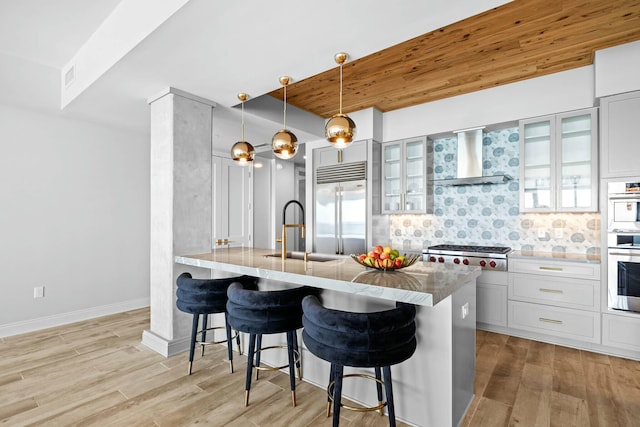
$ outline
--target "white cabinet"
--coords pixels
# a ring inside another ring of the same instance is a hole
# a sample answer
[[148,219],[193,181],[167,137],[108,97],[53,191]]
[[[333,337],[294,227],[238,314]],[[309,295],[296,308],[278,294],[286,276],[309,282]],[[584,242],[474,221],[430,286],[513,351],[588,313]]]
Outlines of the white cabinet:
[[381,209],[382,213],[427,213],[427,140],[424,136],[381,144],[382,146],[382,173],[381,194],[382,204]]
[[508,328],[517,329],[547,335],[594,343],[600,343],[600,265],[596,263],[549,260],[539,258],[523,259],[515,258],[509,260],[508,309]]
[[632,317],[628,315],[617,315],[602,313],[602,344],[609,346],[640,352],[640,317]]
[[368,140],[355,141],[345,149],[339,150],[332,146],[315,149],[313,153],[315,168],[319,166],[331,165],[341,163],[347,163],[363,161],[367,161],[367,146]]
[[239,166],[229,158],[224,157],[212,156],[213,179],[212,190],[212,222],[212,248],[234,246],[252,246],[252,187],[251,168]]
[[509,301],[509,327],[517,329],[581,341],[600,343],[600,313],[535,304],[513,301]]
[[600,154],[601,160],[601,177],[606,178],[636,176],[640,174],[640,164],[638,160],[640,156],[640,143],[638,137],[638,121],[640,117],[640,91],[601,98],[601,150]]
[[521,149],[520,194],[520,212],[549,212],[562,211],[569,212],[598,210],[597,185],[598,181],[597,140],[597,108],[522,120],[520,121]]
[[476,301],[477,309],[476,320],[480,327],[484,325],[491,325],[507,327],[507,293],[508,273],[495,271],[483,271],[481,275],[477,280],[477,292]]

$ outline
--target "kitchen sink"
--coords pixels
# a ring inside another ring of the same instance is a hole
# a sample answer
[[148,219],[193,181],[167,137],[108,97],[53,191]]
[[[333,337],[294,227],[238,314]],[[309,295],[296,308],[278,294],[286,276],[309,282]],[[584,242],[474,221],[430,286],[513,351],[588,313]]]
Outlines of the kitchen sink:
[[[348,256],[344,255],[329,254],[317,253],[308,253],[308,261],[321,262],[331,261],[336,260],[348,258]],[[304,260],[304,252],[298,251],[293,251],[291,252],[287,252],[287,259],[291,259]],[[282,253],[276,253],[265,255],[265,257],[274,257],[281,258]]]

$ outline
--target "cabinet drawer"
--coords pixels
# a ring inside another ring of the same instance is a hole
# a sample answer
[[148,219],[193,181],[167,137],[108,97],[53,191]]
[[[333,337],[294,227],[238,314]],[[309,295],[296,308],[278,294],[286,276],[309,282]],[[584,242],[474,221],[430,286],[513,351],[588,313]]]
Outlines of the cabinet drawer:
[[510,273],[509,290],[509,299],[521,301],[553,305],[564,307],[599,311],[600,307],[599,288],[600,290],[599,281],[528,274],[514,273]]
[[569,277],[596,280],[600,280],[600,263],[576,262],[568,262],[551,260],[535,259],[513,259],[509,258],[508,267],[510,273],[530,273],[548,276]]
[[602,314],[602,341],[603,345],[621,348],[636,351],[640,351],[640,317],[637,318],[607,314]]
[[509,318],[508,327],[560,337],[595,343],[600,343],[600,313],[583,311],[514,301],[509,301]]

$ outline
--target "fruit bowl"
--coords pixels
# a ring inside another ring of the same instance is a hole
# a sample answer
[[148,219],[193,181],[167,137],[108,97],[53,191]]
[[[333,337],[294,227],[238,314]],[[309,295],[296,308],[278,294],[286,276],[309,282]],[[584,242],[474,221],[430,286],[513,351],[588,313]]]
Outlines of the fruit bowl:
[[374,259],[372,266],[359,259],[360,258],[356,255],[351,254],[350,256],[354,261],[363,266],[383,271],[388,271],[399,270],[403,268],[408,267],[412,265],[418,260],[422,258],[422,254],[414,254],[404,255],[404,260],[401,266],[396,267],[395,264],[390,266],[385,266],[385,260]]

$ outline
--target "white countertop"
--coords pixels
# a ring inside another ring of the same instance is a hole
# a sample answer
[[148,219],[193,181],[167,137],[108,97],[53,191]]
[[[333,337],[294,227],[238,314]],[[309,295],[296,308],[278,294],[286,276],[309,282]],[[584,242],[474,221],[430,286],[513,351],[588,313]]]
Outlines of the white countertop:
[[434,306],[480,275],[481,269],[477,267],[418,262],[411,266],[398,271],[385,272],[361,266],[349,257],[324,262],[289,259],[284,261],[278,257],[267,257],[266,255],[277,253],[274,249],[238,248],[216,249],[208,253],[191,255],[175,256],[175,263],[211,269],[215,269],[267,279],[339,291],[426,306]]

